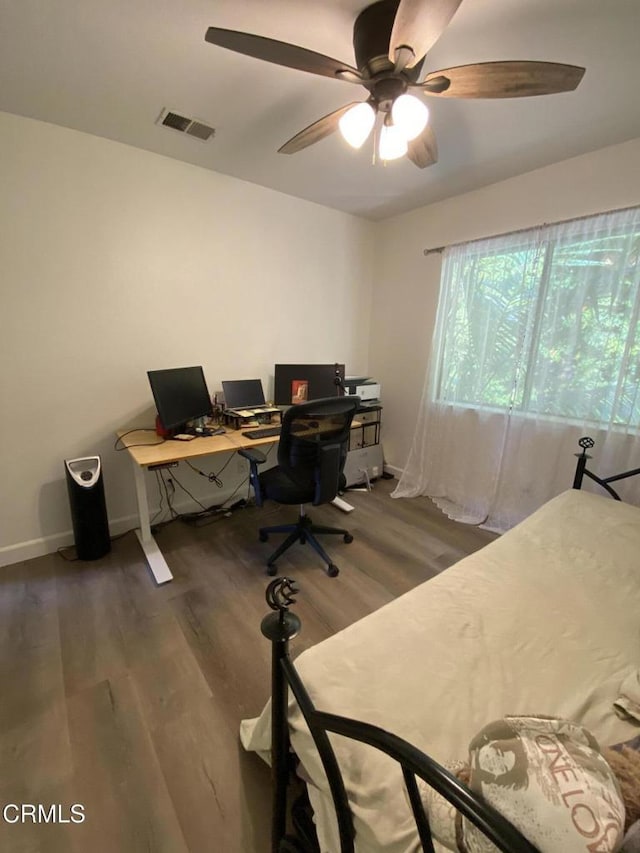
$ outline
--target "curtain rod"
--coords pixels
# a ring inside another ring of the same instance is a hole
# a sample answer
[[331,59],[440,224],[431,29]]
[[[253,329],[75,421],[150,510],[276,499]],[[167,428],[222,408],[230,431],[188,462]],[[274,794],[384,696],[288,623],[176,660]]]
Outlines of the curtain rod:
[[540,224],[504,232],[483,237],[479,237],[469,240],[456,242],[441,246],[425,249],[423,251],[424,256],[436,253],[441,253],[446,249],[461,246],[475,242],[488,239],[514,235],[531,231],[537,228],[547,227],[553,225],[559,225],[571,222],[575,222],[603,215],[625,212],[631,210],[638,209],[638,205],[632,205],[630,206],[608,210],[593,214],[589,214],[577,217],[573,217],[550,222],[544,222]]

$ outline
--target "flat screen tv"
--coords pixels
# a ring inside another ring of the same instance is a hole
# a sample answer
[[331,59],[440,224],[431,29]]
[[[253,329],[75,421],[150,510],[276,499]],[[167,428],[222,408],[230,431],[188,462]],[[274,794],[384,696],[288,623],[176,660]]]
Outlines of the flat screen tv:
[[201,366],[195,366],[148,371],[147,373],[157,410],[162,426],[167,430],[183,429],[187,423],[212,414],[212,403]]
[[274,374],[274,403],[279,406],[287,406],[309,400],[341,395],[345,374],[345,365],[336,363],[330,364],[276,364]]

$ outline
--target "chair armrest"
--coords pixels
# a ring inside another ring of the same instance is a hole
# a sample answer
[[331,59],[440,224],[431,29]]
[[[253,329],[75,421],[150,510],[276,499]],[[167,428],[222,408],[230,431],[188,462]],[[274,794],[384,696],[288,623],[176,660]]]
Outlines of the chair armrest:
[[263,496],[261,491],[258,473],[258,465],[266,462],[266,455],[259,450],[255,449],[248,449],[242,448],[237,451],[239,455],[248,460],[250,465],[250,482],[253,487],[256,505],[263,506]]
[[256,449],[250,449],[242,448],[237,451],[239,455],[247,459],[250,463],[259,464],[263,464],[266,460],[266,455],[260,451]]

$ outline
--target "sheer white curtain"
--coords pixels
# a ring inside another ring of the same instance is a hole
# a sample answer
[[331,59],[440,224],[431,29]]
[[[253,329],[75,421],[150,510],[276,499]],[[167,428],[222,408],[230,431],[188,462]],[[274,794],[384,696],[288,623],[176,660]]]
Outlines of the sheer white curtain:
[[[508,529],[553,496],[572,486],[578,437],[589,434],[596,442],[590,469],[603,476],[640,466],[640,207],[461,245],[445,250],[435,334],[412,448],[394,497],[429,495],[450,517],[498,530]],[[622,498],[640,504],[640,477],[617,484]]]

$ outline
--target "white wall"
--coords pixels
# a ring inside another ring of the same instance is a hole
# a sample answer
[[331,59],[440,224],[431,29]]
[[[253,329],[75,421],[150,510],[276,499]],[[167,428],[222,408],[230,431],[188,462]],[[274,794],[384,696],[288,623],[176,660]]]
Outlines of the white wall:
[[[130,464],[125,454],[112,450],[117,427],[153,425],[154,410],[145,370],[202,363],[211,391],[220,388],[221,379],[261,377],[269,394],[274,362],[345,362],[350,373],[367,372],[371,302],[373,224],[218,174],[106,140],[0,112],[0,241],[2,305],[0,320],[0,426],[2,510],[0,521],[0,565],[52,550],[73,540],[62,460],[97,453],[102,454],[111,532],[132,526],[135,506]],[[190,488],[206,481],[184,474]]]
[[622,207],[640,204],[640,140],[635,140],[575,158],[489,186],[480,190],[443,201],[377,224],[375,279],[369,365],[371,374],[382,382],[384,405],[383,431],[385,458],[390,467],[400,469],[404,466],[411,444],[428,360],[438,298],[441,255],[424,256],[423,249],[489,236],[517,229]]

